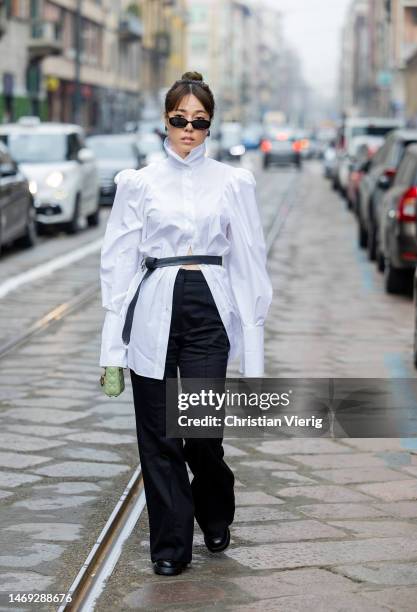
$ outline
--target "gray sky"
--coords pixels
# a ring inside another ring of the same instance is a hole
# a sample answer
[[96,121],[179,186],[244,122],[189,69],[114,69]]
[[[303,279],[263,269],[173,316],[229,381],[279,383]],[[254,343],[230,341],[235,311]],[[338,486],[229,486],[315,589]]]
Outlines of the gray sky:
[[331,96],[334,92],[337,81],[340,52],[340,45],[341,27],[344,22],[346,12],[351,0],[264,0],[267,4],[283,10],[286,38],[292,46],[298,51],[303,63],[303,70],[306,80],[324,95],[328,91]]

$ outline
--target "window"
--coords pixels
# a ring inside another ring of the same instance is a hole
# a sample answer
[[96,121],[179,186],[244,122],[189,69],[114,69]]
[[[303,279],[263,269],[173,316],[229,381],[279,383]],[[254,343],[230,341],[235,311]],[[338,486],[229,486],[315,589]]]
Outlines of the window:
[[[1,142],[0,143],[0,164],[13,164],[13,161],[5,145]],[[0,139],[2,140],[1,136]]]
[[417,8],[413,7],[406,7],[407,15],[412,23],[412,24],[417,26]]
[[80,144],[77,133],[73,133],[68,135],[68,144],[67,142],[68,149],[68,159],[72,160],[76,159],[78,152],[80,148]]
[[200,23],[207,22],[208,18],[208,7],[203,5],[194,5],[189,8],[189,18],[190,24],[195,24]]
[[39,163],[63,161],[66,159],[66,139],[63,134],[35,132],[31,133],[23,132],[18,132],[4,135],[11,155],[18,163]]
[[208,51],[208,36],[205,34],[195,33],[191,35],[191,49],[192,53],[201,54],[206,54]]
[[[413,184],[413,180],[415,175],[416,169],[416,163],[414,155],[404,154],[403,158],[398,168],[398,172],[397,173],[394,184],[397,185],[405,185],[407,186]],[[403,149],[403,150],[405,154],[405,149]]]

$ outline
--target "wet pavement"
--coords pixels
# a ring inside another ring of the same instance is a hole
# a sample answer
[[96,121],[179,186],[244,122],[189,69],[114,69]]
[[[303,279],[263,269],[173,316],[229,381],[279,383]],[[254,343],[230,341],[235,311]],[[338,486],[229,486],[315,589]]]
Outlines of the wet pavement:
[[[406,441],[394,439],[234,439],[225,441],[225,455],[236,476],[236,513],[230,546],[224,553],[212,554],[205,547],[201,531],[196,523],[193,562],[179,577],[155,576],[149,558],[148,521],[145,509],[98,603],[98,609],[175,610],[303,611],[312,609],[330,611],[414,610],[417,597],[417,479],[417,456],[406,449]],[[385,296],[379,275],[356,246],[356,230],[353,218],[322,177],[317,163],[305,168],[296,202],[270,255],[269,267],[274,285],[274,298],[266,330],[266,375],[272,377],[367,377],[416,376],[412,368],[412,303],[410,298]]]
[[[236,509],[230,546],[223,554],[210,554],[196,525],[192,565],[178,577],[155,576],[149,558],[147,512],[143,512],[97,605],[97,610],[306,610],[414,610],[417,597],[417,456],[410,451],[408,441],[392,439],[240,439],[225,441],[226,458],[236,474]],[[1,362],[0,494],[2,509],[0,540],[0,592],[14,590],[62,593],[70,586],[126,485],[138,461],[130,380],[126,375],[127,389],[119,399],[104,398],[98,386],[98,360],[102,314],[99,298],[57,324]],[[318,163],[306,165],[297,192],[297,199],[270,254],[269,266],[275,293],[265,334],[266,375],[272,377],[416,377],[412,364],[413,307],[410,297],[384,295],[381,277],[356,246],[356,227],[352,216],[322,177]],[[267,177],[259,176],[258,183],[266,228],[290,177],[283,170],[270,170]],[[64,297],[71,295],[74,286],[60,273]],[[87,267],[92,278],[97,256],[91,255]]]

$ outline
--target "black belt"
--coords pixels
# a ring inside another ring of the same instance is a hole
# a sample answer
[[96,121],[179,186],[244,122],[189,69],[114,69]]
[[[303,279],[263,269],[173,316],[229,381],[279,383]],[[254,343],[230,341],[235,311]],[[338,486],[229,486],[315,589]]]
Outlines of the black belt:
[[146,257],[144,261],[145,264],[148,269],[141,281],[127,309],[126,317],[122,333],[122,339],[125,345],[129,345],[134,312],[142,283],[157,267],[172,266],[182,264],[209,264],[222,265],[222,256],[204,255],[188,255],[184,256],[177,256],[161,258],[151,257]]

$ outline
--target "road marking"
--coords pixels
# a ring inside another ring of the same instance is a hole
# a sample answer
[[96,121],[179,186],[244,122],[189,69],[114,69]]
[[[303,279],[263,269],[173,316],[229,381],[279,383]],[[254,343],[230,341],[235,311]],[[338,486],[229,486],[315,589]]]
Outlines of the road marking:
[[104,238],[101,238],[85,246],[81,247],[70,253],[58,257],[52,261],[39,265],[26,272],[21,273],[6,281],[0,284],[0,298],[4,297],[9,293],[26,284],[32,282],[49,275],[56,271],[84,258],[100,250]]

